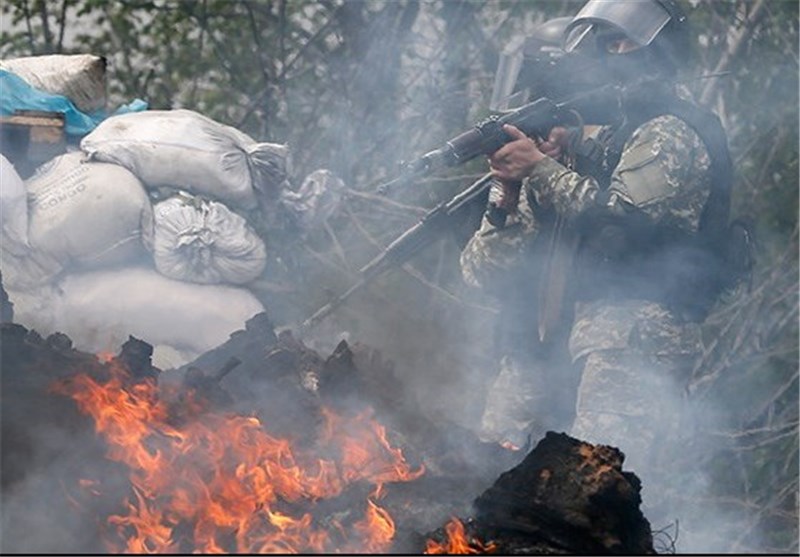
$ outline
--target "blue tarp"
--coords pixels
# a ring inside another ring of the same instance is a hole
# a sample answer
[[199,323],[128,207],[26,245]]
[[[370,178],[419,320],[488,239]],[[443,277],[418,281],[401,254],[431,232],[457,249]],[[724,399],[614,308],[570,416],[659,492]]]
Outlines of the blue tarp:
[[142,111],[148,108],[148,103],[140,99],[136,99],[126,105],[121,106],[112,114],[102,111],[89,114],[82,112],[66,97],[45,92],[31,86],[20,77],[8,71],[0,69],[0,115],[7,116],[18,110],[34,110],[64,113],[65,119],[65,130],[68,135],[85,135],[92,131],[98,124],[110,115]]

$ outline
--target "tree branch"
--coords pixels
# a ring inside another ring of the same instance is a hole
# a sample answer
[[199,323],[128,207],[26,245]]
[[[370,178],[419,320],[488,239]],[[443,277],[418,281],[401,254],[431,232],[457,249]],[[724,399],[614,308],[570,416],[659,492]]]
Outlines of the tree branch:
[[[738,30],[734,30],[729,33],[728,47],[719,60],[712,73],[717,74],[728,70],[733,60],[737,57],[765,13],[766,0],[755,0],[755,2],[741,2],[738,8],[743,11],[749,6],[752,6],[748,14],[743,18],[742,25]],[[707,106],[711,105],[719,87],[719,80],[714,79],[709,81],[704,89],[700,98],[700,104]]]
[[38,12],[42,23],[42,28],[45,44],[45,53],[53,53],[53,37],[49,25],[49,14],[45,0],[39,0],[37,4],[38,8]]
[[59,26],[59,33],[58,40],[56,48],[56,52],[61,53],[62,49],[66,26],[66,15],[68,4],[68,0],[62,0],[61,8],[60,12],[60,16],[58,20]]

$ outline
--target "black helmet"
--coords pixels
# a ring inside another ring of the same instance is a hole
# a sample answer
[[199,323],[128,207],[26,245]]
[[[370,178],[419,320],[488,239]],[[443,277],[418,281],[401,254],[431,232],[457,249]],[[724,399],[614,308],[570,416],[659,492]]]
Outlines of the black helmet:
[[547,20],[533,29],[528,36],[510,43],[500,56],[489,107],[493,110],[504,110],[517,107],[538,97],[547,97],[553,99],[563,98],[568,93],[566,76],[569,72],[563,70],[565,53],[561,47],[566,27],[574,20],[570,15]]
[[565,16],[548,20],[540,24],[534,28],[523,43],[523,52],[526,57],[534,58],[538,58],[545,54],[562,51],[561,47],[565,30],[572,20],[572,16]]
[[608,53],[603,42],[613,36],[623,36],[642,48],[632,58],[647,58],[647,63],[636,69],[642,70],[655,67],[659,72],[675,73],[680,66],[685,64],[690,54],[688,20],[677,0],[589,0],[567,26],[563,38],[563,47],[566,52],[577,51],[602,56]]

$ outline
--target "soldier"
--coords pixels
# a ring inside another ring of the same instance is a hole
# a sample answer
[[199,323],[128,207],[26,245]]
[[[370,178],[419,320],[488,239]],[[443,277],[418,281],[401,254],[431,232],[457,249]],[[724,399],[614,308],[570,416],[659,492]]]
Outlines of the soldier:
[[[463,276],[468,284],[480,288],[498,301],[502,313],[495,335],[493,348],[498,364],[496,376],[487,396],[479,434],[483,440],[497,442],[510,449],[519,449],[531,438],[538,438],[558,423],[557,411],[570,404],[553,404],[550,372],[567,365],[565,341],[557,350],[553,345],[539,342],[536,333],[536,313],[530,304],[520,303],[536,292],[545,242],[539,240],[539,233],[552,216],[530,202],[526,194],[521,195],[519,184],[494,180],[489,195],[489,207],[482,219],[480,228],[472,237],[462,253],[461,262]],[[563,63],[562,36],[572,17],[561,17],[544,22],[533,29],[524,42],[513,43],[501,54],[489,108],[500,112],[517,107],[538,97],[556,98],[565,94]],[[559,153],[550,152],[557,159]]]
[[675,0],[589,0],[567,26],[562,37],[565,54],[592,61],[606,84],[619,88],[619,114],[609,113],[607,124],[575,140],[575,132],[558,126],[545,140],[530,138],[510,125],[505,129],[514,139],[488,158],[496,182],[491,207],[460,257],[465,281],[498,295],[505,303],[502,311],[515,342],[506,342],[501,369],[489,393],[482,423],[483,435],[505,444],[520,445],[529,434],[537,438],[555,416],[552,412],[554,368],[561,368],[558,354],[564,342],[575,374],[574,415],[568,428],[571,435],[589,442],[611,444],[623,450],[633,470],[650,469],[659,439],[675,421],[681,391],[701,347],[699,324],[723,286],[720,245],[727,229],[731,165],[724,133],[716,117],[685,100],[675,85],[678,71],[689,56],[687,18]]

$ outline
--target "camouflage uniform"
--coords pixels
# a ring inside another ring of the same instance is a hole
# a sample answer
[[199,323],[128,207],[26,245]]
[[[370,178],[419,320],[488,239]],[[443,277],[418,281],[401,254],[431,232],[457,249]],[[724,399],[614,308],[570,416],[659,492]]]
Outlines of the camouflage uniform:
[[[661,257],[659,271],[644,281],[636,274],[636,257],[626,258],[631,243],[624,241],[626,223],[636,222],[637,231],[667,230],[690,238],[697,233],[701,212],[710,192],[709,155],[698,135],[683,121],[667,114],[650,120],[636,129],[625,145],[608,187],[604,189],[593,176],[582,176],[549,157],[539,163],[523,184],[525,194],[517,217],[524,225],[498,229],[486,220],[461,253],[463,277],[469,284],[486,288],[504,284],[503,273],[514,273],[525,266],[518,260],[529,256],[543,228],[536,226],[537,208],[551,207],[568,219],[585,219],[574,277],[575,303],[568,343],[570,357],[579,373],[575,412],[570,434],[582,439],[619,446],[634,463],[643,462],[652,450],[654,437],[661,433],[655,427],[664,412],[673,412],[678,390],[700,348],[699,324],[684,319],[664,295],[654,295],[671,274],[669,261]],[[505,398],[493,391],[509,387],[496,382],[488,398],[487,413],[496,430],[513,427],[513,421],[496,418],[497,413],[520,414],[519,409],[492,406],[491,400]],[[535,403],[548,394],[530,395],[524,386],[505,402]],[[640,254],[652,252],[658,260],[660,246],[644,246]],[[532,419],[526,426],[530,431],[538,409],[528,408],[527,413]],[[494,431],[501,437],[519,436],[518,431]],[[540,375],[542,370],[532,367],[529,372]],[[680,276],[672,277],[678,288]]]
[[[547,427],[542,418],[548,414],[543,410],[549,390],[545,380],[548,369],[541,345],[537,342],[531,306],[536,293],[539,274],[535,264],[539,233],[545,224],[537,213],[538,209],[526,193],[522,191],[517,211],[509,215],[503,227],[497,227],[487,213],[483,218],[479,229],[470,240],[461,255],[461,265],[464,278],[468,284],[480,288],[498,300],[502,314],[494,341],[499,364],[495,381],[488,393],[480,433],[483,440],[501,442],[508,441],[518,446],[524,445],[528,434],[543,435]],[[489,203],[498,202],[502,188],[495,183],[490,191]]]

